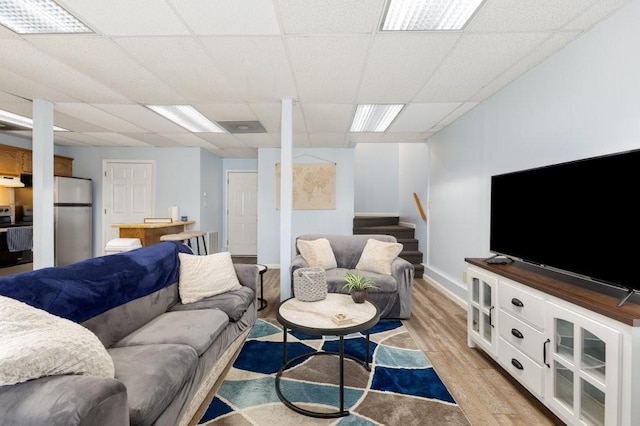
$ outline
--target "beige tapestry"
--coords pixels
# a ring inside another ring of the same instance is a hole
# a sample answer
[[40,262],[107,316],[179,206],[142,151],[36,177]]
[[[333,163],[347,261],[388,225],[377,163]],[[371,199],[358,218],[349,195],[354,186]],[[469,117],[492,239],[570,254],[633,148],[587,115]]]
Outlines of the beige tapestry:
[[[336,187],[336,180],[335,163],[321,164],[310,163],[306,164],[293,164],[293,183],[292,187],[293,195],[293,210],[324,210],[335,209]],[[276,164],[276,209],[280,209],[281,164]]]

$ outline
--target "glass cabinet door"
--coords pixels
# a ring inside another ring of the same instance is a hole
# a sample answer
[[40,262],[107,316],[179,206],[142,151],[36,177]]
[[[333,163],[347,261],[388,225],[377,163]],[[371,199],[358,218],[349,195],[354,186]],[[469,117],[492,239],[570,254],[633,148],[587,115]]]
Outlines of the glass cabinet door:
[[599,425],[616,425],[618,421],[617,407],[620,357],[620,332],[584,316],[575,313],[553,303],[547,302],[549,324],[546,325],[550,335],[545,345],[545,362],[551,375],[547,381],[547,396],[551,405],[558,409],[571,424]]
[[497,347],[497,330],[496,326],[497,313],[495,310],[497,280],[493,277],[472,269],[468,270],[469,285],[468,292],[469,296],[468,305],[468,332],[472,341],[480,346],[491,355],[495,355]]

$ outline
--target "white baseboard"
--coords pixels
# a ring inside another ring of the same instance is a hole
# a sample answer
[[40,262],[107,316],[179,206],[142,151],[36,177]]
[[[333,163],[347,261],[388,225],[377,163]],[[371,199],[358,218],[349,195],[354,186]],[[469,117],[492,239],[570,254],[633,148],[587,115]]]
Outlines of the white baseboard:
[[409,227],[410,228],[414,228],[415,230],[416,226],[415,223],[401,222],[399,222],[400,227],[401,226]]
[[448,298],[461,307],[466,311],[468,307],[467,301],[461,298],[445,286],[440,283],[431,277],[427,276],[428,275],[423,275],[422,279],[429,282],[436,287],[445,294]]

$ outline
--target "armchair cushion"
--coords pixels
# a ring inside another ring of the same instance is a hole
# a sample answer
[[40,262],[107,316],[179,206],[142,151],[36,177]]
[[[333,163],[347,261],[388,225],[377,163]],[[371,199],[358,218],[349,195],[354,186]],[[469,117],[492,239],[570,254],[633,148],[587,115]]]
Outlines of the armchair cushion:
[[337,267],[336,259],[328,239],[323,238],[312,240],[304,240],[298,239],[297,244],[298,251],[300,252],[304,259],[310,267],[319,267],[326,270],[329,269],[333,269]]
[[371,238],[367,242],[362,252],[360,259],[355,268],[355,269],[360,270],[373,272],[385,275],[391,275],[391,262],[399,255],[403,248],[402,244],[398,243],[384,242]]

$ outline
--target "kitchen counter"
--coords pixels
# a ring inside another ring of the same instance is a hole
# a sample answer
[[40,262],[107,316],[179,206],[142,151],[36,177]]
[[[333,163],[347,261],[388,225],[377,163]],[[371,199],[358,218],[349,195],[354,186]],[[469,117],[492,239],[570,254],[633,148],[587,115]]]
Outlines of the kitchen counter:
[[119,238],[139,238],[142,246],[147,246],[160,242],[160,237],[167,234],[176,234],[184,231],[186,226],[194,224],[196,221],[176,221],[178,222],[162,223],[126,223],[112,224],[111,226],[115,228],[119,228]]

